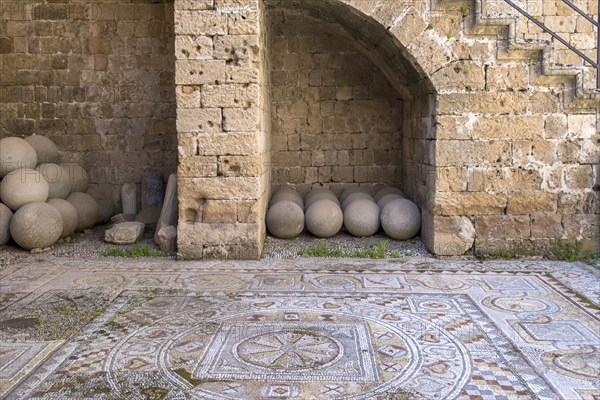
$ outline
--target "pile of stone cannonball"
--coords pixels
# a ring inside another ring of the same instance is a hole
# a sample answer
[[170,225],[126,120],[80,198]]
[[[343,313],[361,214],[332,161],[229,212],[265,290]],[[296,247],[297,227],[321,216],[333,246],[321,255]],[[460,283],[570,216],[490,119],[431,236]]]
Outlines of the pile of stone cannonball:
[[105,202],[88,193],[88,179],[86,170],[77,163],[61,163],[58,148],[50,139],[39,135],[34,135],[24,139],[16,137],[8,137],[0,140],[0,224],[0,245],[4,245],[12,238],[17,245],[27,250],[40,250],[47,249],[61,239],[66,239],[76,232],[91,228],[96,224],[106,222],[98,219],[99,208],[110,206],[112,215],[112,202]]
[[397,240],[406,240],[416,236],[421,227],[421,215],[419,207],[405,196],[399,189],[392,187],[384,187],[373,193],[370,187],[352,187],[343,191],[338,198],[330,189],[320,188],[311,190],[304,198],[294,189],[286,188],[279,190],[272,196],[266,218],[267,229],[271,235],[278,238],[291,239],[299,236],[305,229],[316,237],[327,238],[335,235],[344,228],[349,234],[358,237],[372,236],[381,229],[390,237]]

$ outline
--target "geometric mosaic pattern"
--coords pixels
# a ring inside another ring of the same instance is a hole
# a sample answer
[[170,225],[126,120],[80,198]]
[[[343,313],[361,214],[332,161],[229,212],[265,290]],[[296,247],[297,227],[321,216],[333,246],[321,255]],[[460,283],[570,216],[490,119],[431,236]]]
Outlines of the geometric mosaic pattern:
[[600,328],[598,308],[600,273],[583,265],[542,262],[488,262],[415,260],[385,261],[304,259],[248,262],[175,262],[162,260],[126,262],[71,260],[51,263],[21,264],[0,272],[2,307],[0,318],[0,396],[17,399],[123,398],[206,399],[361,399],[394,398],[455,399],[600,399]]

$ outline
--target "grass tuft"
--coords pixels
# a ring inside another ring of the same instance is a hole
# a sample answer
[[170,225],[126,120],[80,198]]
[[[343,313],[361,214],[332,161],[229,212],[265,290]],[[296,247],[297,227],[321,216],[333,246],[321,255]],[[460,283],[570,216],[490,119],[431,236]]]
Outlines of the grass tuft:
[[107,257],[124,257],[131,258],[154,257],[165,257],[170,256],[170,253],[155,249],[151,247],[147,244],[138,244],[126,248],[120,247],[114,247],[109,249],[105,251],[104,256]]
[[357,258],[386,259],[384,258],[400,258],[401,256],[399,250],[395,250],[388,252],[389,240],[382,240],[370,248],[351,252],[344,249],[329,247],[324,239],[321,239],[318,245],[310,248],[303,247],[298,254],[303,257],[327,257],[342,258],[346,257]]

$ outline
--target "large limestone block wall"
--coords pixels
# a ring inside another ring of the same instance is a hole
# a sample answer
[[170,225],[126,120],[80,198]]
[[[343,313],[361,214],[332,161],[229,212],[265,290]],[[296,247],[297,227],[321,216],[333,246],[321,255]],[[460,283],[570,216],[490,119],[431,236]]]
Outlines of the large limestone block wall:
[[[156,168],[166,176],[177,169],[177,142],[175,126],[174,53],[174,21],[172,1],[93,0],[87,1],[46,1],[20,0],[0,2],[0,137],[12,136],[45,135],[55,142],[61,151],[62,160],[79,162],[87,169],[91,183],[112,185],[128,182],[140,182],[143,170],[149,167]],[[114,185],[115,195],[119,185]]]
[[302,193],[317,185],[325,185],[338,192],[348,185],[373,184],[377,183],[402,186],[402,120],[403,104],[400,93],[394,89],[381,71],[354,42],[339,24],[327,23],[298,10],[282,7],[268,9],[267,20],[270,32],[269,50],[272,63],[272,146],[271,185],[276,186],[292,185]]
[[181,258],[256,258],[260,256],[265,236],[264,216],[269,193],[267,168],[270,158],[270,118],[268,61],[266,55],[267,32],[260,24],[264,19],[264,10],[259,0],[205,0],[191,1],[177,0],[175,4],[175,18],[176,38],[175,42],[176,68],[177,125],[179,149],[179,201],[178,250]]

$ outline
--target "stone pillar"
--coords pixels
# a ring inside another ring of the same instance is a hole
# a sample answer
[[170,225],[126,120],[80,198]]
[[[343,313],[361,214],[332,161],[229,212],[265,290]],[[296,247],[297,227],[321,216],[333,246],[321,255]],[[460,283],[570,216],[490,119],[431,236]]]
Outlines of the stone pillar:
[[266,164],[268,125],[263,122],[268,98],[265,94],[264,51],[263,13],[260,0],[199,0],[195,1],[175,0],[175,32],[177,119],[179,162],[178,174],[179,194],[178,254],[183,259],[233,258],[240,259],[252,259],[260,257],[265,235],[264,210],[266,206],[268,179]]

